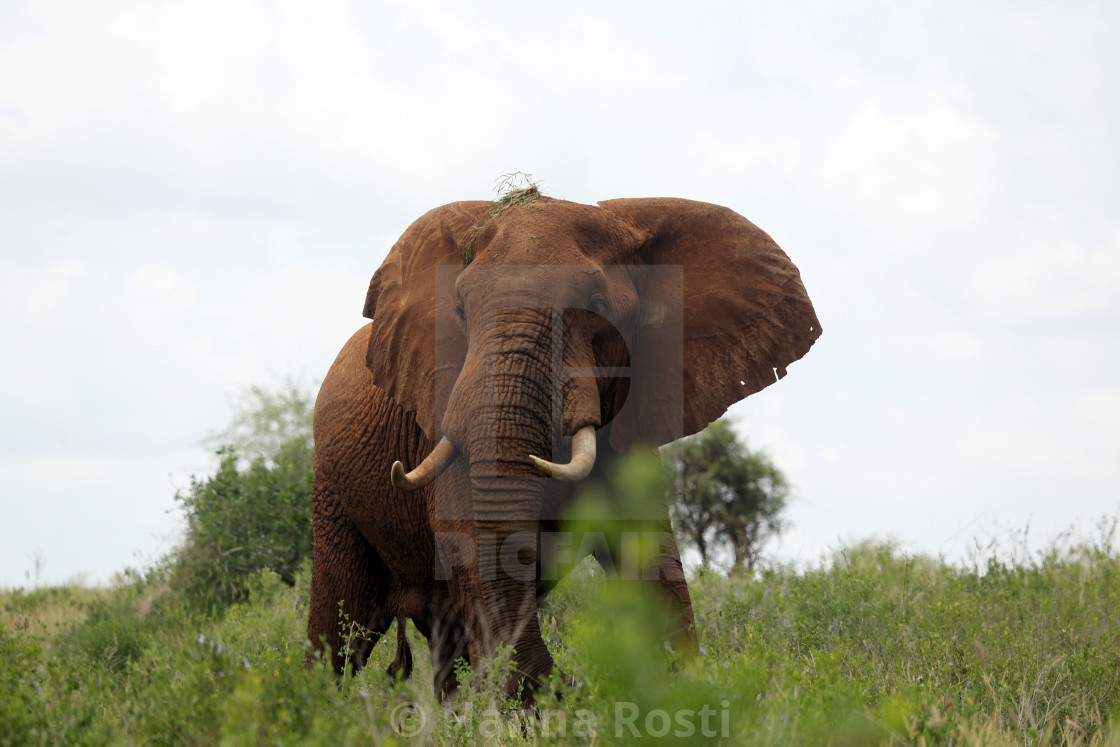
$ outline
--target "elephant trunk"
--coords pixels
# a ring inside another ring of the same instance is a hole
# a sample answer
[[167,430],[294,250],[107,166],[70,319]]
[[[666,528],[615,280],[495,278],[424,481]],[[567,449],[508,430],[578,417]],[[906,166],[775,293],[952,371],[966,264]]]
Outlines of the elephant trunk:
[[[601,421],[598,381],[587,373],[595,367],[590,334],[581,327],[566,329],[553,308],[502,308],[488,325],[480,325],[470,342],[471,353],[451,394],[443,431],[467,458],[471,477],[492,477],[535,477],[541,474],[575,482],[589,475],[595,460],[595,430]],[[570,461],[553,464],[554,454]],[[571,436],[569,455],[565,436]]]
[[[471,412],[458,411],[463,420],[451,422],[451,429],[467,460],[477,552],[478,593],[475,626],[482,655],[494,654],[499,643],[514,646],[517,671],[509,684],[511,691],[521,682],[531,689],[547,675],[554,665],[541,637],[537,616],[539,531],[545,492],[548,485],[531,457],[536,454],[553,456],[554,442],[580,418],[574,466],[575,470],[589,472],[594,461],[593,446],[589,455],[586,442],[593,442],[599,401],[586,402],[582,391],[572,388],[563,376],[563,348],[552,343],[561,332],[550,309],[507,309],[500,313],[489,353],[472,362],[486,369],[473,369],[470,390],[476,405]],[[595,421],[590,423],[585,413],[594,411]]]
[[[479,647],[475,653],[483,657],[495,655],[501,643],[514,647],[517,670],[506,686],[512,695],[522,682],[528,690],[534,689],[551,671],[553,662],[542,640],[537,617],[536,589],[539,530],[546,481],[531,465],[527,455],[551,442],[548,422],[539,415],[530,419],[524,414],[515,414],[505,404],[486,408],[497,412],[478,414],[477,421],[492,432],[469,439],[468,465],[476,551],[478,593],[475,597],[474,639]],[[520,386],[531,387],[533,382],[519,382]]]

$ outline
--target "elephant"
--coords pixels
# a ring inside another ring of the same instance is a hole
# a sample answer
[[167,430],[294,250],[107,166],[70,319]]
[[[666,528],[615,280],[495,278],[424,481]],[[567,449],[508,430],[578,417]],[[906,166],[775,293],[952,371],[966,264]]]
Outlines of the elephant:
[[[704,429],[734,403],[778,380],[822,332],[797,268],[767,234],[728,207],[677,198],[612,199],[589,205],[550,198],[532,186],[495,201],[457,201],[429,211],[404,231],[370,281],[363,314],[369,321],[342,348],[320,387],[314,413],[313,551],[308,634],[313,649],[329,657],[336,672],[363,665],[370,649],[396,620],[398,649],[389,674],[409,676],[413,664],[404,624],[410,618],[430,645],[435,693],[444,700],[456,695],[455,661],[465,657],[476,670],[503,645],[512,647],[514,665],[506,691],[528,701],[554,669],[537,617],[540,603],[571,564],[557,572],[555,542],[582,481],[598,478],[626,452],[649,450]],[[654,589],[665,604],[667,642],[686,657],[698,647],[691,601],[664,498],[654,498],[641,519],[661,530],[634,581]],[[620,567],[619,531],[605,532],[583,552]]]

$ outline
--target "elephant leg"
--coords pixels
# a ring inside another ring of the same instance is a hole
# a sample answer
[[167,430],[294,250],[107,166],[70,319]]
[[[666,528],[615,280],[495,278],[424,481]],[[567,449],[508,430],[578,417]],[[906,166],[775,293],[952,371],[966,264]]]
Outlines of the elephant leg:
[[444,701],[454,699],[458,688],[455,665],[458,660],[469,658],[466,629],[456,617],[446,616],[431,621],[414,621],[418,629],[428,641],[431,657],[434,690],[439,698]]
[[593,554],[609,578],[619,583],[636,583],[653,587],[665,603],[669,614],[664,634],[675,650],[689,658],[698,652],[694,614],[679,552],[668,518],[667,509],[664,521],[618,522],[593,549]]
[[663,529],[658,535],[658,544],[651,573],[656,575],[654,582],[667,603],[671,614],[670,630],[666,631],[675,651],[689,657],[698,653],[699,646],[695,628],[695,618],[679,552],[671,526],[667,519]]
[[386,606],[389,572],[381,558],[344,513],[336,496],[326,488],[316,484],[313,500],[313,558],[308,635],[314,649],[322,652],[325,645],[331,651],[333,669],[341,675],[348,659],[357,670],[363,666],[372,647],[387,630],[394,618]]

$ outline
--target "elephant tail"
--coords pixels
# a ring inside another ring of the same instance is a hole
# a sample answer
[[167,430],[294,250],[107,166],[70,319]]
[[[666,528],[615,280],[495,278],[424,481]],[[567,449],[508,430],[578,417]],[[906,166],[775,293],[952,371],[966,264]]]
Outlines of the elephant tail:
[[394,659],[387,670],[390,677],[404,679],[408,679],[411,675],[413,664],[413,659],[406,633],[407,619],[404,615],[400,615],[396,618],[397,626],[397,651]]

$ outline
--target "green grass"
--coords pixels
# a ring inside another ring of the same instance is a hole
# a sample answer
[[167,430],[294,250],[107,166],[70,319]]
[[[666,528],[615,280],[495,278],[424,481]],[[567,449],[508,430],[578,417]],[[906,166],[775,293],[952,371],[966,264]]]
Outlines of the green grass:
[[[858,546],[815,570],[772,569],[753,579],[700,574],[691,584],[703,654],[693,662],[676,661],[648,621],[657,617],[650,600],[584,570],[560,586],[541,612],[542,628],[561,670],[576,679],[578,686],[560,685],[540,699],[541,716],[529,716],[496,695],[504,664],[479,675],[463,670],[469,694],[450,709],[434,702],[422,637],[409,630],[418,666],[411,683],[390,682],[383,673],[394,653],[394,632],[375,649],[368,669],[339,683],[320,666],[304,670],[307,568],[290,588],[268,572],[255,579],[249,598],[219,615],[206,615],[178,602],[162,571],[131,577],[109,591],[68,588],[0,593],[0,744],[428,744],[617,743],[635,741],[693,744],[1120,745],[1114,722],[1120,712],[1120,556],[1108,526],[1099,539],[1012,561],[991,556],[965,569],[875,545]],[[402,738],[393,729],[418,731],[417,738]]]

